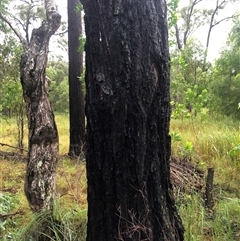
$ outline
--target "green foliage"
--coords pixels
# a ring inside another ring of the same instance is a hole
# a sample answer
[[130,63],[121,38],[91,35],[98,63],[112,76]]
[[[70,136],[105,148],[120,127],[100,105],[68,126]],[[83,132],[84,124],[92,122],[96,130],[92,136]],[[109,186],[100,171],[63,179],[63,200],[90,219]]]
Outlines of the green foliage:
[[14,116],[18,115],[20,110],[22,107],[23,98],[22,97],[22,93],[19,75],[19,65],[20,55],[22,50],[21,46],[17,43],[16,39],[10,33],[3,38],[3,44],[0,44],[0,50],[1,52],[0,59],[0,104],[1,114],[4,114],[8,116]]
[[227,41],[227,45],[222,51],[220,56],[217,60],[214,67],[212,75],[212,81],[209,87],[211,98],[211,105],[209,105],[211,112],[216,112],[239,119],[240,119],[240,112],[238,108],[239,104],[240,94],[240,50],[240,39],[239,30],[240,22],[239,18],[234,20],[234,25]]
[[209,63],[209,71],[203,71],[204,56],[204,51],[201,45],[197,42],[190,40],[183,50],[172,55],[171,74],[171,92],[172,118],[186,118],[193,117],[202,112],[206,108],[208,99],[209,99],[208,87],[210,80],[210,71],[211,67]]
[[68,79],[66,78],[58,85],[57,86],[56,82],[52,81],[51,86],[50,99],[52,103],[54,112],[55,111],[62,112],[68,112],[69,106],[69,96],[68,92],[69,90],[68,83]]
[[[0,193],[0,214],[9,214],[14,208],[17,201],[15,197],[11,194],[5,193]],[[13,234],[5,232],[12,227],[15,227],[15,222],[10,219],[11,218],[5,217],[7,218],[0,218],[0,239],[3,241],[7,240],[11,240]]]
[[204,107],[206,106],[208,95],[207,97],[208,91],[205,89],[203,89],[200,94],[198,85],[194,85],[193,89],[189,88],[183,93],[184,98],[182,99],[182,103],[177,103],[171,100],[171,104],[173,108],[172,114],[172,118],[176,118],[174,119],[180,118],[180,119],[192,117],[196,117],[197,115],[198,114],[203,113]]
[[1,45],[0,43],[0,53],[1,51],[0,60],[0,84],[2,79],[8,76],[9,77],[13,77],[11,78],[15,79],[19,78],[19,66],[20,56],[22,52],[22,48],[18,43],[15,37],[13,37],[9,32],[8,34],[4,36],[2,43]]
[[0,100],[2,112],[2,114],[8,115],[6,116],[10,117],[18,114],[22,107],[23,100],[22,95],[22,91],[20,81],[16,81],[12,79],[5,78],[1,83],[0,96]]
[[81,3],[80,2],[76,4],[75,9],[76,13],[80,13],[83,9],[83,7]]
[[183,156],[191,157],[193,152],[193,144],[191,142],[187,141],[185,144]]
[[178,18],[177,14],[177,10],[179,3],[180,0],[169,0],[167,1],[168,13],[168,23],[169,29],[174,26],[176,25]]
[[233,161],[238,162],[240,161],[240,144],[236,146],[229,151],[229,155]]
[[23,28],[26,32],[28,34],[29,25],[33,25],[34,23],[38,23],[39,21],[44,19],[46,17],[45,14],[45,9],[41,2],[42,1],[34,1],[36,2],[30,1],[19,1],[18,3],[14,5],[15,13],[17,17],[18,15],[18,21],[20,21]]
[[84,51],[86,40],[86,36],[85,38],[82,34],[79,38],[79,44],[78,51],[79,53],[83,53]]
[[52,103],[54,112],[55,111],[62,112],[68,112],[69,106],[69,98],[68,91],[69,93],[68,78],[68,64],[63,61],[60,60],[56,61],[51,61],[48,66],[46,72],[47,76],[49,77],[51,81],[50,88],[50,99]]
[[[7,9],[9,2],[8,0],[1,0],[0,3],[0,15],[5,15],[7,11]],[[0,32],[2,32],[6,33],[8,30],[7,26],[6,25],[2,19],[0,17]]]
[[171,140],[174,141],[181,141],[182,140],[180,134],[180,133],[173,131],[171,134]]
[[0,13],[3,14],[6,12],[7,6],[9,4],[9,0],[1,0],[0,3]]

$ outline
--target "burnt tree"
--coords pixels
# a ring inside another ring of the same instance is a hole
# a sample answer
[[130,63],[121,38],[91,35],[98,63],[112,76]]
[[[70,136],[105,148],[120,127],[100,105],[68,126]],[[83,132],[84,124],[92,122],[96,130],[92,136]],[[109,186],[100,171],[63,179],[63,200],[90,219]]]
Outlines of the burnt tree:
[[[22,87],[24,100],[25,100],[28,123],[29,136],[28,137],[28,149],[27,164],[24,190],[28,201],[32,211],[52,210],[55,190],[55,176],[59,150],[58,133],[51,104],[48,97],[48,89],[50,80],[46,76],[46,68],[48,57],[50,37],[57,31],[61,23],[61,16],[58,12],[54,0],[45,0],[44,5],[46,12],[46,19],[42,23],[40,27],[32,30],[31,39],[29,33],[32,15],[26,16],[26,23],[21,22],[21,19],[14,18],[15,24],[10,21],[8,17],[0,12],[0,18],[11,28],[22,44],[23,50],[20,62],[20,76]],[[23,26],[24,36],[16,26]]]
[[46,67],[47,63],[49,42],[50,38],[60,26],[61,21],[61,17],[54,7],[46,1],[46,14],[47,18],[43,21],[41,26],[37,29],[33,29],[30,41],[23,41],[24,51],[21,57],[20,66],[20,74],[24,100],[25,100],[27,113],[29,134],[27,166],[25,185],[24,190],[30,206],[33,211],[52,209],[53,200],[55,189],[55,175],[58,158],[58,133],[54,118],[54,116],[48,96],[48,92],[49,80],[46,76]]
[[169,161],[171,149],[171,140],[169,134],[170,112],[170,99],[169,90],[170,80],[169,67],[170,67],[166,13],[166,4],[164,0],[110,0],[81,0],[85,11],[86,45],[86,88],[87,146],[88,211],[87,241],[140,240],[166,240],[170,241],[183,240],[183,227],[174,202],[170,180],[170,172]]
[[78,50],[82,33],[82,23],[81,12],[77,13],[76,10],[76,5],[80,3],[79,0],[68,0],[68,40],[69,62],[69,97],[70,131],[70,137],[69,156],[78,156],[81,154],[82,150],[85,140],[85,114],[84,105],[85,107],[84,98],[84,94],[82,84],[80,81],[80,77],[83,71],[83,53],[80,53]]

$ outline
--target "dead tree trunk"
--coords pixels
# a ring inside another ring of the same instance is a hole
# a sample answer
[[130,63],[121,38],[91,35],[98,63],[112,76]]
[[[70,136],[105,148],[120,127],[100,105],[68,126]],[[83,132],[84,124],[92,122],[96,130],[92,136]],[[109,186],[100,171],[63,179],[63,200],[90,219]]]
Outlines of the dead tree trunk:
[[87,241],[140,240],[166,240],[170,241],[183,240],[183,227],[175,206],[170,181],[170,174],[169,159],[171,150],[171,142],[169,134],[170,113],[169,76],[169,61],[168,38],[166,15],[166,5],[164,0],[134,0],[130,1],[114,0],[110,1],[100,0],[82,0],[85,12],[86,36],[86,83],[87,87],[86,100],[87,130],[87,167],[88,189],[88,212]]
[[61,17],[53,7],[46,9],[47,13],[47,18],[38,29],[34,29],[29,43],[25,47],[24,52],[21,57],[20,68],[21,83],[23,90],[23,94],[26,105],[29,133],[29,144],[26,177],[24,190],[32,211],[37,211],[45,209],[51,209],[55,187],[55,175],[58,158],[58,134],[51,105],[48,96],[48,89],[49,81],[46,77],[45,73],[47,62],[49,41],[51,37],[60,26]]

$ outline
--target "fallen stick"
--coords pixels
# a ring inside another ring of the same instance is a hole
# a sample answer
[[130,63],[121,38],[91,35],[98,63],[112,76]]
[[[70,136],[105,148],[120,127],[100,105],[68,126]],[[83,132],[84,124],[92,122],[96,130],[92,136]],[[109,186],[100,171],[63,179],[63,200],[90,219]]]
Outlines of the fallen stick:
[[1,214],[0,212],[0,218],[9,218],[16,215],[20,214],[24,214],[24,212],[20,210],[18,211],[17,211],[13,213],[7,213]]
[[5,146],[9,147],[20,150],[27,152],[29,152],[27,150],[23,148],[17,147],[4,143],[0,143],[1,146]]

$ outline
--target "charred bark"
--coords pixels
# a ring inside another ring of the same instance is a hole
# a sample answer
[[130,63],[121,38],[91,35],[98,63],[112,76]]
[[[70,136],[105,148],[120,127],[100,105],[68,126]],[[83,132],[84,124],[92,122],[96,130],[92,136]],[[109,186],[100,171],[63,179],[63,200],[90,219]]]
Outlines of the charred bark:
[[183,240],[183,227],[174,202],[170,180],[170,168],[169,163],[171,144],[169,133],[170,111],[169,83],[170,85],[168,38],[166,15],[166,6],[164,0],[134,0],[130,1],[114,0],[109,1],[99,0],[83,0],[87,38],[86,47],[86,80],[87,152],[88,207],[87,241],[138,240]]
[[84,94],[82,84],[80,81],[80,77],[83,71],[83,53],[79,53],[78,49],[80,44],[81,44],[79,40],[82,34],[82,22],[81,13],[77,13],[75,9],[77,4],[80,0],[68,0],[68,40],[69,62],[69,101],[70,123],[70,137],[69,156],[78,156],[81,154],[82,150],[85,140],[85,114],[84,105],[85,107],[84,98]]
[[53,196],[55,191],[55,175],[58,158],[58,134],[51,105],[48,96],[48,89],[49,81],[45,74],[47,62],[49,41],[51,37],[60,26],[61,16],[52,8],[47,10],[47,18],[38,29],[33,30],[29,44],[25,46],[24,52],[21,57],[20,68],[21,83],[23,90],[23,95],[26,105],[29,133],[27,167],[24,190],[30,206],[33,211],[37,211],[45,209],[51,209],[52,207]]

